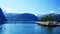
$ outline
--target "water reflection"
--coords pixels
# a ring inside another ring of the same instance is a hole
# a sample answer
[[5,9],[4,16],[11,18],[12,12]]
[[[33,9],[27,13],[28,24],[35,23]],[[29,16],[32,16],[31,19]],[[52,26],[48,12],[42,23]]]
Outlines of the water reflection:
[[39,34],[56,34],[60,33],[60,26],[45,26],[37,25],[36,28],[36,33]]
[[35,24],[5,24],[4,23],[3,28],[0,29],[0,34],[58,34],[59,33],[60,34],[60,26],[52,27],[54,26],[43,26]]
[[1,28],[0,30],[0,34],[1,34],[2,30]]
[[47,31],[47,34],[53,34],[53,31],[54,27],[52,26],[47,26],[45,27]]
[[35,25],[31,24],[4,24],[4,28],[2,34],[35,34]]

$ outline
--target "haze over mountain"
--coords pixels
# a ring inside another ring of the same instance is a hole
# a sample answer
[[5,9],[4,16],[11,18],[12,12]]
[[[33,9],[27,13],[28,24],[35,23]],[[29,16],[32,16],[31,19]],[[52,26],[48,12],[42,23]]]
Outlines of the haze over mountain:
[[38,17],[32,14],[27,13],[19,14],[9,13],[5,13],[5,15],[9,22],[10,21],[38,21]]

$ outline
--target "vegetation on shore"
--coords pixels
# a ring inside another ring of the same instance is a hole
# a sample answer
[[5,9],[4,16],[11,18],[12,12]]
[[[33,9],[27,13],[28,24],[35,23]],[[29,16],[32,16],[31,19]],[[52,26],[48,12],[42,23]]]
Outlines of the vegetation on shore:
[[43,17],[39,20],[44,22],[49,21],[53,21],[52,16],[50,15],[48,15]]
[[51,15],[47,15],[43,17],[39,20],[42,22],[49,22],[45,24],[46,26],[46,24],[51,25],[55,24],[53,23],[53,19]]

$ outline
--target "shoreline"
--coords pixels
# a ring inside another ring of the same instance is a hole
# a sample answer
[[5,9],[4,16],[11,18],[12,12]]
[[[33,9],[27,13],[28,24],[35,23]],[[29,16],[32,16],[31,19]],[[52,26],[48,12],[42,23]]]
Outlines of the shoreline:
[[[38,22],[35,24],[46,26],[60,26],[60,22],[55,22],[57,23],[51,22]],[[50,23],[52,24],[49,24]]]

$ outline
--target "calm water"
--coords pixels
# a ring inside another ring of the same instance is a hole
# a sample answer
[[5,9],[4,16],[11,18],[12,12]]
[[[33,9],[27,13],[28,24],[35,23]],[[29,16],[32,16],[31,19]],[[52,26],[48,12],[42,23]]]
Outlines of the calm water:
[[4,28],[0,28],[0,34],[60,34],[60,26],[54,27],[48,27],[42,26],[35,24],[26,24],[28,23],[24,24],[20,23],[22,24],[6,24],[2,25],[3,27]]

